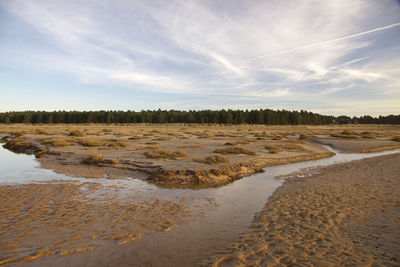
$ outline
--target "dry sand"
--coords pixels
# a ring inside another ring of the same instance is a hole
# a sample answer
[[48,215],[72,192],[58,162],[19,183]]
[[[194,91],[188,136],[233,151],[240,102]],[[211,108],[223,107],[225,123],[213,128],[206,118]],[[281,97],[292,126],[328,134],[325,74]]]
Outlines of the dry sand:
[[290,177],[274,194],[261,212],[257,214],[251,227],[229,251],[204,262],[205,265],[224,266],[279,266],[283,265],[298,266],[400,266],[400,154],[394,154],[320,168],[318,174],[309,173],[304,176]]

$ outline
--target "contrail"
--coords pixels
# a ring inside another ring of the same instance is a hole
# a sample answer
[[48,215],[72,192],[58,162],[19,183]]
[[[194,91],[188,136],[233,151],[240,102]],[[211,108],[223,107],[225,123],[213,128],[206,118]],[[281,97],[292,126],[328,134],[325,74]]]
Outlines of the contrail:
[[299,47],[280,51],[262,55],[251,58],[248,60],[252,60],[266,57],[273,56],[281,54],[285,54],[291,52],[309,48],[322,45],[328,44],[339,41],[346,40],[351,38],[360,36],[368,34],[375,32],[392,28],[398,26],[400,26],[400,22],[381,27],[359,33],[346,36],[330,40],[319,42],[312,44]]

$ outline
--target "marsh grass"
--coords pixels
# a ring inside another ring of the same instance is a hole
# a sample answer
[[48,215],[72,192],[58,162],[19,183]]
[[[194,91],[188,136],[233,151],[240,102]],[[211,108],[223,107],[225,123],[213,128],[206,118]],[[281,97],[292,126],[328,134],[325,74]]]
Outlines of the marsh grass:
[[211,164],[209,165],[215,164],[219,164],[228,162],[228,159],[222,156],[218,155],[214,155],[206,157],[203,159],[193,159],[193,161],[206,164]]
[[304,151],[304,149],[301,145],[295,144],[284,144],[280,146],[281,149],[287,151],[295,152],[299,152]]
[[253,151],[249,149],[240,147],[230,147],[226,148],[219,148],[213,151],[216,153],[223,154],[241,154],[252,155],[256,155],[256,152]]
[[95,153],[93,153],[88,157],[83,160],[82,163],[88,165],[97,165],[102,163],[103,164],[112,164],[110,165],[118,164],[119,161],[115,159],[104,159],[104,158],[101,154]]
[[57,147],[72,146],[76,140],[75,138],[71,137],[55,137],[51,138],[47,138],[40,140],[40,143],[44,145],[48,145],[50,146]]
[[29,141],[19,138],[15,138],[5,143],[4,147],[8,149],[19,153],[24,152],[29,149],[33,149],[37,147],[34,145]]
[[99,163],[101,163],[105,160],[104,159],[102,155],[97,153],[93,153],[93,154],[83,160],[82,163],[88,165],[95,165]]
[[90,147],[100,147],[105,145],[106,143],[103,139],[95,138],[85,138],[78,140],[78,142],[77,143],[83,146]]
[[153,140],[165,141],[173,139],[172,137],[168,136],[162,136],[158,137],[155,139]]
[[272,154],[277,154],[279,152],[279,148],[276,146],[271,145],[267,145],[266,144],[265,149],[270,150],[268,151]]
[[70,131],[69,134],[70,136],[83,137],[84,135],[84,133],[79,130],[72,130],[74,131]]
[[160,143],[158,142],[152,141],[148,141],[150,142],[146,142],[145,144],[150,145],[160,145]]
[[129,147],[131,145],[129,141],[112,138],[108,138],[110,139],[105,139],[105,145],[109,147],[118,148]]
[[231,146],[240,145],[244,145],[253,143],[249,140],[243,140],[239,141],[231,142],[226,142],[225,145]]
[[302,133],[299,135],[299,139],[302,140],[304,139],[316,137],[314,134],[310,133],[306,134]]
[[353,135],[353,133],[349,130],[345,129],[347,130],[344,130],[340,133],[343,135]]
[[148,158],[155,159],[159,158],[170,159],[176,160],[177,158],[188,157],[188,155],[186,152],[178,150],[174,151],[175,150],[163,149],[157,148],[150,151],[145,152],[144,155]]
[[344,130],[338,134],[335,133],[331,134],[330,135],[330,136],[340,138],[345,138],[356,139],[360,137],[349,130],[346,129]]
[[20,137],[27,133],[26,131],[13,131],[11,132],[10,133],[10,134],[16,137]]
[[36,129],[35,132],[36,134],[45,135],[49,135],[49,132],[43,129]]
[[132,140],[141,140],[150,139],[150,137],[146,136],[142,136],[137,135],[133,136],[127,139]]

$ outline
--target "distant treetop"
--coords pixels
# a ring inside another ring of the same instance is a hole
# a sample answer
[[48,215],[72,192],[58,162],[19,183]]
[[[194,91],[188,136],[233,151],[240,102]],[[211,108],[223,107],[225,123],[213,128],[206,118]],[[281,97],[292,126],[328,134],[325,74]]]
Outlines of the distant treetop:
[[375,117],[367,116],[355,117],[351,118],[347,116],[328,116],[306,111],[294,111],[265,109],[253,110],[204,110],[194,111],[162,110],[135,111],[54,111],[50,112],[44,111],[32,111],[6,112],[0,113],[0,123],[30,123],[34,124],[39,123],[49,124],[54,123],[154,123],[197,123],[201,124],[205,123],[210,124],[253,124],[276,125],[297,125],[301,124],[310,125],[339,124],[359,123],[362,124],[400,124],[400,115],[392,115]]

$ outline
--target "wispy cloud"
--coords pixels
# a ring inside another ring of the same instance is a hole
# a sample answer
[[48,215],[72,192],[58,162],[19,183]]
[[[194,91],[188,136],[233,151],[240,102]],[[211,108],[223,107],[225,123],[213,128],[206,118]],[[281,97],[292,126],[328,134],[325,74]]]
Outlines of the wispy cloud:
[[400,21],[399,23],[395,23],[381,27],[380,27],[366,31],[337,38],[325,41],[314,43],[311,44],[298,47],[279,51],[251,58],[250,60],[263,58],[273,56],[284,54],[300,50],[307,49],[315,47],[329,44],[337,42],[346,40],[357,37],[376,32],[393,28],[394,27],[400,26]]
[[[222,2],[193,0],[183,1],[114,1],[110,2],[86,1],[31,1],[16,0],[0,2],[0,8],[14,18],[25,23],[26,31],[32,35],[21,38],[37,37],[46,47],[26,44],[23,52],[26,56],[17,63],[23,63],[25,68],[68,74],[82,84],[99,84],[151,93],[167,93],[188,99],[192,106],[205,108],[245,99],[249,107],[263,101],[265,107],[280,105],[277,101],[288,107],[312,108],[330,97],[332,106],[339,102],[369,101],[385,91],[387,98],[399,100],[400,53],[399,20],[400,6],[394,1],[290,1],[234,1]],[[17,55],[21,53],[17,42],[14,48],[11,44],[7,49]],[[5,62],[13,62],[13,53],[1,60]],[[204,102],[200,99],[211,99],[215,103]],[[400,108],[394,108],[394,112],[400,112]]]

